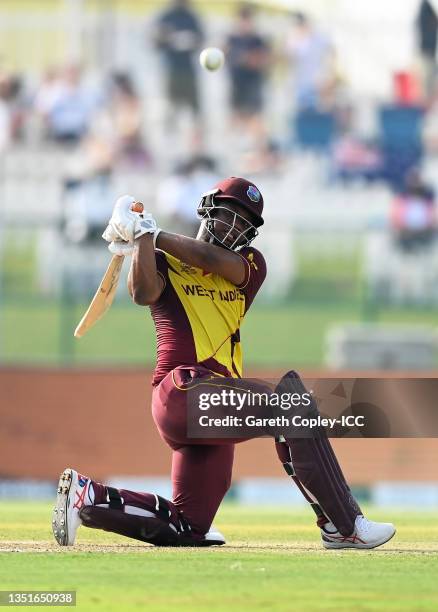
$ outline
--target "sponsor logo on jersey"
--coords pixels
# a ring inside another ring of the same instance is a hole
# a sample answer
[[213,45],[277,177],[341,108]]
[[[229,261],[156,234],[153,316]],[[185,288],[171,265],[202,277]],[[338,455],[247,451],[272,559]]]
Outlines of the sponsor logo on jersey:
[[258,266],[256,264],[253,260],[254,260],[254,255],[252,252],[248,254],[247,258],[250,263],[250,266],[254,267],[255,270],[258,270]]
[[256,187],[252,185],[248,187],[247,192],[248,197],[252,202],[256,203],[260,201],[261,195],[257,188]]
[[184,262],[180,262],[181,273],[182,272],[189,274],[196,274],[196,268]]

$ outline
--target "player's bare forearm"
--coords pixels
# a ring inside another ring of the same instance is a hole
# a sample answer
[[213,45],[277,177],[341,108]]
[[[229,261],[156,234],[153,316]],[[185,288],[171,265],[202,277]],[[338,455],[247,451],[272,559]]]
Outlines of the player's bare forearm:
[[162,231],[158,236],[156,244],[157,247],[184,262],[208,272],[217,274],[236,285],[240,284],[244,281],[245,275],[245,263],[242,257],[234,252],[203,241],[187,237],[182,235],[170,233]]
[[164,281],[157,271],[153,240],[153,234],[145,234],[136,240],[128,280],[128,288],[131,296],[136,304],[143,305],[149,305],[155,303],[162,293],[164,286]]

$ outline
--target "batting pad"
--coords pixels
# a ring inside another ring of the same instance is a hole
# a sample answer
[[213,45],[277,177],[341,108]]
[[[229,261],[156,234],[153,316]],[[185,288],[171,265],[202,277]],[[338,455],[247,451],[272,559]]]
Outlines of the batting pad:
[[[322,525],[326,518],[333,523],[342,535],[347,536],[353,533],[355,520],[358,514],[362,514],[361,510],[353,496],[340,467],[330,442],[325,435],[322,427],[317,438],[281,438],[276,440],[276,447],[278,456],[286,471],[293,479],[306,499],[312,506],[318,518],[318,524]],[[276,392],[305,393],[306,389],[299,375],[293,370],[284,375],[276,388]],[[312,415],[320,415],[315,400],[313,400],[311,409]]]

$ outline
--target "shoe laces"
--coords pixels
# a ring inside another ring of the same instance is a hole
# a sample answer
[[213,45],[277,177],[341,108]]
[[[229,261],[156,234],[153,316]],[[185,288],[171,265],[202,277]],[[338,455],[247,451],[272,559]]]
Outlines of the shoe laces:
[[369,532],[371,528],[372,524],[372,522],[367,519],[362,515],[358,515],[355,521],[355,525],[356,531],[361,533],[364,534]]

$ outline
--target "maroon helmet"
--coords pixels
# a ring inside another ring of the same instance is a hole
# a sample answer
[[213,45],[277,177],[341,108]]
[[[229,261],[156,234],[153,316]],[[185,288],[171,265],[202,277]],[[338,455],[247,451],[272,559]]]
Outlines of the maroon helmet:
[[[198,207],[198,214],[205,220],[204,227],[215,241],[232,250],[248,246],[258,234],[257,228],[263,225],[264,221],[262,215],[264,202],[262,195],[256,186],[251,182],[243,178],[235,177],[230,177],[220,182],[210,191],[204,194]],[[215,212],[220,209],[226,209],[230,211],[233,217],[227,222],[222,220],[221,223],[229,228],[227,234],[220,239],[214,229]],[[246,226],[243,231],[239,231],[237,236],[231,244],[227,243],[228,236],[235,233],[235,227],[237,219],[245,222]],[[231,209],[233,201],[251,214],[252,223]],[[227,203],[231,204],[230,208],[226,207]]]
[[235,177],[230,177],[218,183],[215,187],[218,191],[214,198],[216,200],[221,200],[226,199],[235,201],[251,213],[254,218],[254,225],[259,228],[264,222],[262,215],[264,203],[262,195],[256,186],[251,182],[243,178]]

